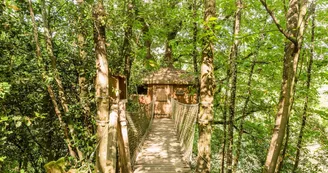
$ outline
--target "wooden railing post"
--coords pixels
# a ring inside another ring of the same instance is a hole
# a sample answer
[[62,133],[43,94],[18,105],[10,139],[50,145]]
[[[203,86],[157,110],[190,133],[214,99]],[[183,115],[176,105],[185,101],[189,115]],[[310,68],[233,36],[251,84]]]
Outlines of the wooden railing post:
[[116,149],[117,143],[117,139],[118,113],[118,105],[119,104],[115,103],[111,105],[111,111],[109,116],[109,120],[108,139],[108,144],[107,161],[107,165],[109,168],[109,172],[111,173],[115,173],[116,171],[117,159],[117,153]]
[[120,122],[118,126],[118,141],[120,165],[120,172],[125,173],[132,173],[132,169],[130,155],[129,142],[128,138],[128,134],[126,114],[126,100],[123,100],[119,102],[119,120]]

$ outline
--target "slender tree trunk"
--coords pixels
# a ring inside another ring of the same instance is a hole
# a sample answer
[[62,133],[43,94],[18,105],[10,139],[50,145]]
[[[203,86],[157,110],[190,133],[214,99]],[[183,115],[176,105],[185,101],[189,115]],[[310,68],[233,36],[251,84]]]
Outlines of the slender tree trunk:
[[[278,158],[278,161],[277,161],[275,173],[280,173],[283,167],[283,163],[285,156],[287,152],[289,140],[290,134],[290,129],[289,120],[287,121],[286,132],[286,136],[282,151]],[[302,73],[303,63],[303,56],[301,60],[301,64],[298,77],[296,75],[295,79],[295,83],[293,93],[293,94],[295,98],[296,86],[299,78]],[[294,101],[292,99],[291,104],[291,112],[293,109]]]
[[80,66],[78,70],[79,75],[78,78],[79,92],[79,97],[80,103],[82,107],[84,116],[84,123],[88,128],[90,132],[92,127],[91,123],[90,111],[90,107],[88,99],[88,82],[87,82],[85,73],[87,53],[85,49],[85,35],[84,26],[83,20],[85,16],[84,9],[84,2],[85,1],[81,0],[78,3],[78,8],[79,14],[78,21],[77,26],[78,24],[77,31],[78,31],[77,36],[78,47],[79,55]]
[[248,103],[249,103],[251,95],[251,87],[252,79],[256,62],[257,61],[253,60],[249,74],[249,78],[247,84],[247,97],[246,97],[242,111],[242,117],[240,121],[240,123],[238,137],[236,149],[236,156],[234,160],[233,172],[236,172],[238,164],[241,151],[242,135],[243,135],[244,125],[245,118],[247,114]]
[[[197,37],[198,29],[196,20],[197,12],[197,0],[193,0],[193,16],[194,20],[193,25],[193,51],[192,53],[193,57],[193,61],[194,73],[197,75],[198,75],[198,65],[197,56],[198,58],[197,45]],[[200,87],[199,80],[198,76],[197,77],[196,75],[197,87],[196,85],[197,91],[197,102],[199,102],[200,92]]]
[[[153,60],[153,57],[151,53],[151,46],[152,42],[151,40],[152,40],[149,30],[149,26],[144,19],[139,17],[138,19],[143,25],[142,30],[144,42],[144,46],[146,47],[146,60]],[[138,13],[138,10],[136,10],[136,13]]]
[[151,48],[152,40],[149,30],[149,26],[144,19],[145,18],[140,18],[139,20],[141,21],[143,25],[142,29],[144,41],[144,45],[146,48],[146,57],[144,57],[148,60],[152,60],[153,58],[152,54],[151,53]]
[[[211,125],[213,120],[213,102],[215,85],[214,80],[213,66],[214,52],[213,43],[210,36],[206,36],[208,37],[203,38],[203,46],[202,59],[200,79],[200,110],[198,118],[199,135],[198,148],[198,154],[197,161],[196,172],[207,173],[211,172],[211,137],[212,129]],[[204,19],[205,23],[204,28],[205,32],[209,32],[213,26],[213,22],[209,19],[215,17],[215,0],[205,0],[205,12]]]
[[237,10],[235,14],[234,28],[233,37],[233,44],[231,49],[230,58],[231,81],[230,84],[230,91],[229,114],[228,137],[227,154],[227,173],[232,173],[233,165],[232,166],[233,158],[233,140],[234,142],[233,135],[234,124],[235,108],[236,89],[237,83],[237,63],[238,49],[239,41],[236,37],[239,33],[240,29],[241,15],[242,5],[242,1],[240,0],[236,0],[236,4]]
[[[66,114],[70,111],[69,110],[62,81],[59,74],[56,63],[56,58],[53,52],[53,48],[51,35],[49,30],[50,30],[46,8],[45,0],[41,0],[41,2],[42,8],[41,8],[44,27],[44,31],[46,40],[46,45],[48,56],[50,57],[51,61],[52,72],[57,85],[59,91],[58,92],[60,102],[65,114]],[[75,138],[74,133],[74,129],[72,126],[68,126],[73,142],[74,144]],[[81,151],[77,148],[79,147],[74,147],[76,150],[80,160],[81,158],[82,160],[83,155]]]
[[[265,173],[271,173],[275,172],[277,160],[280,153],[281,148],[283,139],[284,139],[286,127],[289,117],[291,109],[291,105],[293,98],[293,92],[295,83],[295,79],[300,52],[301,48],[301,44],[303,39],[303,35],[305,27],[305,16],[307,9],[307,0],[291,0],[289,3],[289,8],[286,16],[287,18],[287,32],[283,32],[286,37],[290,40],[286,42],[285,48],[284,63],[282,80],[282,84],[275,124],[271,141],[269,149],[263,171]],[[296,41],[293,40],[296,38]]]
[[[138,20],[142,25],[142,32],[143,36],[142,36],[144,41],[144,45],[143,45],[146,49],[146,54],[145,59],[148,60],[154,60],[154,59],[151,53],[151,49],[152,39],[149,31],[150,27],[143,17],[140,17],[139,14],[139,9],[135,0],[133,0],[132,3],[134,7],[135,11],[135,16],[137,21]],[[138,42],[138,41],[139,40],[135,41]]]
[[54,78],[58,87],[59,93],[59,99],[62,107],[65,113],[69,112],[67,101],[65,94],[63,84],[62,86],[62,81],[59,74],[56,63],[56,58],[53,52],[53,48],[52,41],[49,29],[50,27],[49,28],[48,18],[46,10],[45,0],[41,0],[42,8],[42,13],[43,23],[44,27],[43,27],[46,40],[46,46],[48,55],[50,58],[51,62],[52,72],[54,76]]
[[284,143],[282,152],[280,156],[278,157],[278,161],[277,161],[275,173],[280,173],[283,167],[283,163],[285,156],[287,152],[289,140],[290,134],[290,129],[289,120],[287,121],[286,132],[286,136],[285,141]]
[[[64,122],[62,120],[62,115],[61,113],[55,97],[55,95],[52,88],[49,84],[46,84],[46,87],[53,105],[54,107],[55,113],[59,121],[60,126],[64,133],[64,138],[69,151],[70,156],[76,158],[77,156],[72,147],[72,144],[70,140],[69,135],[68,129]],[[36,54],[38,62],[38,64],[42,72],[42,77],[45,83],[47,82],[45,82],[48,78],[48,77],[45,73],[45,68],[43,60],[42,61],[41,51],[38,39],[38,29],[35,20],[32,4],[31,0],[29,0],[29,7],[30,15],[32,20],[33,28],[34,39],[36,46]]]
[[106,54],[106,44],[105,25],[103,21],[105,17],[105,11],[103,5],[103,0],[98,0],[93,8],[94,24],[94,40],[95,44],[96,66],[96,78],[95,89],[97,112],[96,118],[97,126],[97,133],[98,145],[96,159],[96,172],[99,173],[115,172],[115,170],[109,168],[112,166],[117,164],[115,163],[107,163],[108,126],[109,104],[109,72],[107,59]]
[[[290,134],[290,129],[289,120],[287,121],[286,132],[286,136],[282,151],[278,158],[278,161],[277,161],[275,173],[280,173],[283,167],[283,163],[285,156],[287,152],[289,140]],[[302,74],[303,64],[304,54],[301,59],[301,64],[300,68],[298,66],[297,69],[300,69],[299,72],[298,76],[295,77],[295,81],[293,93],[294,96],[292,100],[291,101],[291,106],[290,110],[292,111],[293,109],[294,101],[293,101],[295,97],[296,90],[296,86],[298,82],[298,80],[301,74]]]
[[[181,27],[175,27],[172,31],[167,34],[167,40],[165,46],[165,50],[164,59],[166,63],[167,66],[169,67],[173,67],[174,59],[173,60],[172,49],[172,44],[171,46],[170,41],[174,40],[180,28]],[[181,22],[179,25],[181,26]]]
[[146,54],[146,59],[148,60],[152,60],[153,58],[152,54],[151,53],[151,37],[149,31],[149,25],[148,27],[147,23],[144,22],[144,26],[142,30],[143,30],[143,34],[146,36],[144,36],[145,38],[145,42],[144,44],[146,48],[147,53]]
[[131,56],[131,45],[130,41],[132,34],[132,29],[133,15],[132,11],[133,9],[133,4],[129,2],[127,4],[127,14],[128,22],[127,29],[126,27],[124,32],[123,51],[123,55],[125,63],[124,72],[124,73],[126,77],[127,87],[129,86],[129,82],[131,71],[132,64],[133,60]]
[[[194,71],[197,75],[198,71],[198,67],[197,56],[198,55],[197,50],[197,37],[198,29],[196,21],[194,21],[193,24],[193,53],[192,51],[193,59]],[[197,13],[195,12],[197,12],[196,5],[196,0],[194,0],[193,15],[194,19],[195,18]]]
[[296,156],[295,161],[292,172],[295,173],[298,167],[300,155],[301,154],[302,142],[304,131],[304,129],[306,125],[306,121],[308,112],[307,113],[308,108],[309,96],[311,80],[311,74],[313,61],[314,55],[314,48],[315,30],[315,6],[314,9],[312,19],[311,41],[311,43],[312,43],[310,52],[311,52],[307,71],[307,75],[306,90],[307,90],[304,105],[302,118],[302,122],[298,138],[297,145]]
[[227,73],[227,86],[225,92],[223,111],[223,140],[222,144],[221,161],[221,169],[220,173],[224,173],[225,167],[225,160],[226,152],[225,154],[226,149],[227,137],[227,117],[228,99],[229,92],[228,87],[229,89],[228,85],[230,77],[230,71],[228,68]]

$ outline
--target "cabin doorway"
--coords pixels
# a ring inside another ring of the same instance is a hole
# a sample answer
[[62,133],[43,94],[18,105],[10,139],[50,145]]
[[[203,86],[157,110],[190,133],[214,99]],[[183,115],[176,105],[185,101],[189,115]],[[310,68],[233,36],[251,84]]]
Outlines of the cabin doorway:
[[168,85],[156,85],[158,86],[154,86],[155,95],[155,117],[158,118],[165,118],[170,117],[171,106],[170,101],[171,97],[170,95],[171,91],[171,87]]

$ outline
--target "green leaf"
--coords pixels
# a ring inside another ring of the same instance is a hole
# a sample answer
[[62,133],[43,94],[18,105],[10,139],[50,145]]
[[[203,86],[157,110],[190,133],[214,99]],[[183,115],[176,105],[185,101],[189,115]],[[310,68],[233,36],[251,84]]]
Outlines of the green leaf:
[[209,21],[216,21],[218,19],[215,17],[211,17],[210,16]]
[[219,30],[223,27],[220,25],[215,25],[214,29],[217,30]]
[[21,126],[22,124],[22,122],[21,121],[17,121],[16,124],[16,126],[17,128]]
[[5,156],[0,156],[0,162],[2,162],[8,157]]
[[6,116],[0,118],[0,123],[3,122],[8,121],[9,118]]

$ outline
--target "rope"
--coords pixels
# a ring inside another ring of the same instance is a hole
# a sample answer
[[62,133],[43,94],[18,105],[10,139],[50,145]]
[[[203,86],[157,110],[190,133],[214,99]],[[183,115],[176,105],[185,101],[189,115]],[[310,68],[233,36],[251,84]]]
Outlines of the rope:
[[152,101],[152,102],[146,105],[138,104],[138,111],[136,112],[126,112],[126,116],[128,123],[128,129],[129,143],[130,153],[132,165],[133,165],[136,159],[138,153],[141,149],[143,142],[149,131],[150,130],[153,119],[154,109],[154,101]]
[[183,157],[184,161],[189,162],[191,161],[192,150],[194,137],[195,130],[195,126],[198,113],[198,104],[184,104],[177,101],[172,98],[171,100],[172,106],[172,118],[174,119],[176,130],[177,128],[178,139],[182,148],[183,152]]
[[99,125],[103,126],[108,125],[109,121],[110,120],[103,121],[105,120],[96,120],[96,124]]

